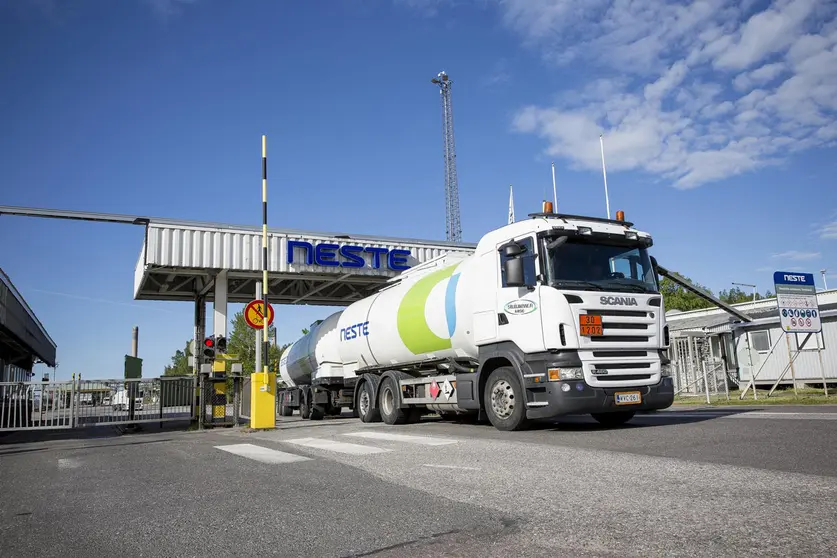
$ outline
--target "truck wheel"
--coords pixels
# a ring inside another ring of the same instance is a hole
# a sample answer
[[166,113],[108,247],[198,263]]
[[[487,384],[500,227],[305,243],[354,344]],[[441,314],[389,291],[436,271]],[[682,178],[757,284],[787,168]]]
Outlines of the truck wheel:
[[613,427],[622,425],[634,418],[635,412],[631,411],[622,411],[620,412],[598,413],[592,413],[592,417],[598,422],[603,425]]
[[310,420],[322,420],[325,414],[324,409],[321,407],[316,405],[312,405],[310,412]]
[[300,409],[300,415],[302,419],[308,419],[310,416],[310,409],[307,398],[303,395],[302,399],[300,402],[299,411]]
[[381,422],[381,416],[379,408],[373,408],[374,395],[369,381],[364,381],[359,389],[355,408],[358,416],[363,423]]
[[509,367],[501,367],[491,373],[486,383],[484,395],[484,404],[489,420],[496,429],[507,431],[523,430],[529,422],[526,416],[525,398],[515,371]]
[[287,417],[292,416],[293,412],[293,408],[286,405],[280,405],[280,416]]
[[381,387],[378,407],[380,408],[382,420],[389,425],[403,424],[408,422],[408,412],[399,407],[400,401],[400,396],[396,381],[393,378],[389,377],[383,381]]

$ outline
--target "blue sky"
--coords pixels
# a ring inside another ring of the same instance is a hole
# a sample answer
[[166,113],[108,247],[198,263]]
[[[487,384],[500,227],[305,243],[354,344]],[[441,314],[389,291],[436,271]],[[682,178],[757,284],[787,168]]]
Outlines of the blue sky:
[[[706,0],[688,5],[655,1],[555,0],[359,0],[311,2],[144,0],[66,2],[22,0],[0,4],[1,89],[0,204],[95,211],[258,225],[261,218],[260,135],[267,134],[270,166],[270,226],[439,239],[445,234],[439,93],[430,80],[442,69],[452,77],[463,238],[470,242],[506,222],[509,183],[514,185],[517,218],[538,209],[544,194],[551,195],[551,160],[556,167],[561,212],[605,215],[598,134],[604,134],[611,206],[654,235],[658,261],[718,291],[737,281],[772,289],[773,269],[814,271],[827,267],[837,287],[837,118],[837,5],[825,0],[728,1]],[[192,304],[133,301],[133,273],[143,239],[140,227],[2,216],[0,220],[1,263],[58,344],[59,378],[78,371],[87,377],[118,377],[137,324],[146,376],[155,376],[191,335]],[[279,308],[280,341],[293,341],[303,326],[330,313],[330,308]]]

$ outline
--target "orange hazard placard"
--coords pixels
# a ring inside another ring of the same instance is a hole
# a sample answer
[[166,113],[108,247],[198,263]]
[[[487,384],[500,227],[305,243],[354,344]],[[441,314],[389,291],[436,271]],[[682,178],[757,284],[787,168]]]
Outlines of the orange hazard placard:
[[[255,329],[262,329],[264,326],[263,300],[253,300],[245,306],[244,315],[246,323],[251,327]],[[274,311],[272,305],[268,304],[268,326],[272,325],[274,318]]]

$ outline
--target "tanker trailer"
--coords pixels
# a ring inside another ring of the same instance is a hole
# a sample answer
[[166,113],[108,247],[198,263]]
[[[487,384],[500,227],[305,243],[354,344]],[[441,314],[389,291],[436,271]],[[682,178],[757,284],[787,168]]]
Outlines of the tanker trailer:
[[652,244],[651,235],[635,229],[620,210],[616,219],[554,214],[550,210],[484,234],[472,255],[446,254],[404,272],[375,294],[355,302],[298,341],[280,364],[281,376],[298,383],[304,378],[311,399],[305,401],[311,418],[320,418],[337,404],[349,406],[362,421],[398,424],[417,421],[423,413],[476,414],[502,430],[521,430],[530,420],[589,413],[602,424],[615,425],[629,421],[637,411],[669,408],[674,398],[667,351],[669,340],[656,266],[648,251]]

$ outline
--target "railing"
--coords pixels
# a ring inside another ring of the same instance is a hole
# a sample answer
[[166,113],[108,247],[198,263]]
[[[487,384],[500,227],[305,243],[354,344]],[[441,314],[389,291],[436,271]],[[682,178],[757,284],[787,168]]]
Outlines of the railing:
[[93,426],[189,420],[195,416],[196,380],[191,376],[132,379],[75,380],[60,382],[0,382],[0,431],[44,429],[56,429]]
[[0,387],[0,431],[31,429],[60,429],[73,427],[74,407],[74,382],[1,382]]
[[76,426],[84,426],[126,424],[188,420],[193,416],[196,384],[192,376],[144,379],[123,379],[85,380],[77,382],[76,393]]

